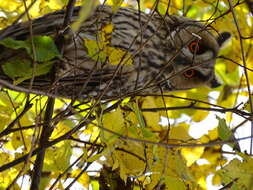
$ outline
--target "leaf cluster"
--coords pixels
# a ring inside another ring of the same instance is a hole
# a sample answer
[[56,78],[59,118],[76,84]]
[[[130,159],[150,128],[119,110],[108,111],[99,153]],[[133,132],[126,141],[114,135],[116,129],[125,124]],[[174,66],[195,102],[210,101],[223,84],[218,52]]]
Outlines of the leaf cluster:
[[[47,113],[48,98],[37,95],[28,95],[1,88],[0,95],[0,188],[26,189],[28,185],[23,185],[34,178],[33,170],[36,156],[45,149],[45,154],[41,170],[39,189],[65,189],[78,186],[95,189],[143,189],[147,190],[160,189],[197,189],[201,190],[208,189],[208,182],[218,188],[227,187],[234,190],[244,189],[252,190],[253,167],[252,150],[245,150],[241,145],[242,136],[236,136],[236,131],[245,130],[248,124],[252,122],[252,105],[250,88],[253,83],[252,25],[253,19],[245,1],[215,1],[193,0],[189,1],[165,0],[122,1],[110,0],[105,2],[111,4],[116,12],[119,6],[130,6],[147,12],[155,9],[162,14],[173,14],[182,15],[207,22],[218,31],[230,31],[234,37],[222,49],[216,65],[216,72],[224,85],[214,91],[205,87],[184,91],[171,93],[151,94],[111,102],[85,101],[73,101],[59,98],[55,100],[53,114],[49,124],[53,129],[48,140],[44,145],[40,143],[43,136],[43,129],[47,124],[44,118]],[[13,79],[16,84],[33,77],[47,74],[53,66],[55,59],[62,58],[51,36],[37,36],[30,40],[21,41],[9,39],[1,40],[0,44],[11,49],[21,49],[29,56],[24,59],[15,59],[2,65],[2,69],[6,75]],[[113,29],[114,25],[108,24],[101,29],[98,41],[85,39],[83,43],[92,59],[103,61],[109,57],[110,64],[117,64],[124,59],[124,64],[132,64],[131,55],[120,49],[110,47],[108,35]],[[5,1],[0,0],[0,27],[4,28],[26,11],[22,1],[14,0]],[[39,0],[34,2],[29,0],[33,5],[29,12],[30,16],[37,17],[64,7],[69,2],[62,0]],[[251,138],[253,134],[248,133],[246,139]],[[229,145],[229,152],[223,148]],[[206,125],[211,125],[210,129],[205,129]],[[97,50],[102,50],[100,54],[96,54]],[[212,182],[207,180],[212,176]],[[196,127],[199,134],[195,134]],[[23,22],[28,17],[23,17]],[[239,28],[234,23],[239,23]],[[34,68],[34,60],[37,64]]]

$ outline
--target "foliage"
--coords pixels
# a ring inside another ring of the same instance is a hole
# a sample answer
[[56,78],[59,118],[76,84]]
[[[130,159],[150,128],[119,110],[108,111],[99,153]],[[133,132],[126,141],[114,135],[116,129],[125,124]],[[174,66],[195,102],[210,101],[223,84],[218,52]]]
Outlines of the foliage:
[[[98,36],[99,39],[97,41],[95,40],[84,39],[84,45],[88,50],[88,54],[93,60],[97,61],[105,62],[108,56],[109,58],[109,63],[112,64],[116,65],[120,63],[121,61],[121,64],[132,64],[132,60],[129,54],[125,51],[119,48],[111,47],[109,45],[110,38],[109,37],[113,30],[113,26],[112,24],[108,24],[102,28]],[[103,51],[98,51],[101,50]]]
[[[26,94],[4,89],[0,91],[0,190],[9,187],[16,189],[28,189],[23,183],[32,178],[35,156],[41,148],[46,150],[40,182],[40,189],[63,189],[79,185],[86,188],[101,189],[144,189],[148,190],[159,189],[179,190],[194,189],[204,190],[208,188],[208,177],[213,176],[212,184],[218,188],[227,185],[230,189],[237,190],[242,189],[253,190],[253,165],[252,152],[248,150],[244,153],[237,144],[242,136],[236,137],[236,132],[245,128],[252,118],[251,94],[248,87],[253,84],[253,75],[252,30],[253,18],[248,9],[246,1],[233,1],[234,8],[230,8],[229,1],[221,0],[210,1],[198,0],[181,1],[175,0],[160,0],[158,4],[156,0],[142,0],[139,5],[142,11],[150,11],[156,6],[161,15],[167,13],[181,15],[208,22],[218,31],[230,31],[234,37],[222,49],[215,68],[218,76],[223,81],[223,86],[216,89],[201,88],[158,95],[142,96],[111,102],[84,101],[82,102],[63,99],[56,99],[53,116],[50,121],[53,131],[48,142],[42,146],[39,142],[41,135],[48,102],[46,97],[35,95],[26,96]],[[48,73],[53,66],[55,58],[62,58],[51,37],[47,36],[40,36],[33,39],[37,51],[33,53],[31,40],[22,41],[8,39],[2,40],[0,44],[15,49],[22,49],[28,52],[29,59],[15,59],[2,65],[2,70],[17,84],[27,79]],[[116,64],[124,59],[124,64],[132,64],[131,55],[121,49],[108,47],[108,37],[114,26],[110,24],[101,29],[98,41],[84,39],[84,45],[92,59],[103,61],[108,57],[110,64]],[[0,0],[0,27],[3,28],[12,23],[25,11],[24,1],[14,0]],[[29,11],[30,17],[34,18],[65,7],[69,1],[63,0],[37,0]],[[132,0],[125,1],[116,0],[105,2],[112,5],[115,12],[119,6],[131,6],[138,9],[138,1]],[[200,135],[192,134],[194,126],[198,126],[198,131],[203,131]],[[34,71],[32,59],[38,62]],[[98,56],[94,53],[99,49],[103,50]],[[231,149],[224,151],[225,145],[230,145]],[[208,129],[204,129],[207,123],[213,126]],[[24,16],[21,21],[26,21],[28,17]],[[239,22],[239,32],[235,24]],[[25,4],[29,5],[32,1],[28,0]],[[237,18],[232,15],[233,10]],[[77,6],[82,3],[77,1]],[[250,136],[249,131],[246,135]]]
[[[19,40],[15,40],[8,38],[0,41],[0,44],[11,49],[25,49],[29,56],[29,59],[23,59],[19,58],[19,59],[14,58],[7,62],[2,65],[3,72],[8,76],[13,79],[15,84],[21,83],[23,81],[32,78],[34,72],[34,76],[38,76],[46,74],[50,71],[53,65],[53,61],[49,61],[53,59],[53,58],[60,57],[60,54],[52,38],[45,36],[34,36],[33,42],[34,48],[33,48],[31,40],[27,40],[23,41]],[[32,65],[32,61],[33,57],[36,62],[41,62],[44,64],[37,64],[36,67]],[[37,51],[33,53],[33,49]]]

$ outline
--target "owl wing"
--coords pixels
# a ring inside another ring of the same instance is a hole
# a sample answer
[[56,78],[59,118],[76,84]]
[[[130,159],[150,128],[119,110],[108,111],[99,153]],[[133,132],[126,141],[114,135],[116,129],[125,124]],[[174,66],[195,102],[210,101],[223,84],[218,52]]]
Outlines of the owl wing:
[[[81,64],[75,65],[70,62],[72,61],[65,60],[61,70],[65,70],[65,67],[69,67],[70,72],[59,77],[58,80],[51,84],[49,75],[35,77],[32,87],[31,92],[35,92],[39,94],[44,94],[44,92],[49,95],[52,93],[61,96],[70,98],[70,97],[82,96],[97,96],[106,90],[106,86],[116,89],[122,85],[123,81],[126,82],[128,74],[125,72],[115,72],[116,66],[113,66],[105,68],[96,69],[92,66],[96,64],[96,61],[87,56],[87,50],[83,46],[83,39],[79,46],[81,46],[82,56],[88,58],[84,62],[84,66]],[[33,21],[32,26],[33,35],[48,35],[53,37],[60,29],[63,22],[65,12],[62,10],[44,16]],[[28,38],[30,34],[30,23],[28,22],[15,24],[1,31],[0,32],[0,40],[9,37],[16,40],[24,40]],[[1,51],[0,56],[0,64],[2,64],[14,57],[23,57],[28,58],[24,49],[15,50],[0,46]],[[71,21],[72,22],[78,18],[78,13],[81,7],[75,7]],[[11,82],[13,81],[3,73],[1,69],[0,79]],[[23,82],[19,85],[25,88],[28,88],[30,84],[30,80],[28,80]],[[109,93],[113,96],[113,90]],[[107,13],[111,15],[111,10]],[[78,73],[74,71],[78,69]],[[66,55],[68,59],[70,56]],[[61,75],[61,73],[56,75]]]

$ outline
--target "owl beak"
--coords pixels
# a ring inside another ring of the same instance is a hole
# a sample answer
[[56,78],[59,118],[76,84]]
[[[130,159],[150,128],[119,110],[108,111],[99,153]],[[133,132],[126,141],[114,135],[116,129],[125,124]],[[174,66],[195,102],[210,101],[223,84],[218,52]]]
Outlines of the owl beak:
[[212,88],[216,88],[222,85],[221,84],[216,78],[215,78],[213,78],[210,82],[210,87]]

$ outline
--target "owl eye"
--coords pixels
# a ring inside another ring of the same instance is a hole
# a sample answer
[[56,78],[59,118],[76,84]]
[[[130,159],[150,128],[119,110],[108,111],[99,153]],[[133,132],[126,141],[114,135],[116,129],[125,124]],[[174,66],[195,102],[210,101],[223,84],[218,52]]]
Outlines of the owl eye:
[[198,54],[200,51],[200,45],[198,41],[192,41],[188,46],[189,49],[191,53],[196,54],[194,53]]
[[182,74],[187,78],[191,78],[195,76],[196,75],[196,71],[194,69],[190,69],[186,71]]

